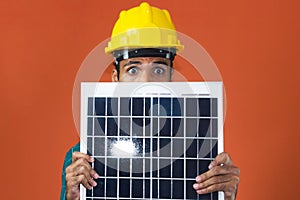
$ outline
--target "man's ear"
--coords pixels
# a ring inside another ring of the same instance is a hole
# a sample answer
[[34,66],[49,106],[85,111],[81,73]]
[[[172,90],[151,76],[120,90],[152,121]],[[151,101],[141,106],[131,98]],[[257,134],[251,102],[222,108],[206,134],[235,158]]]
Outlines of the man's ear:
[[118,71],[115,69],[113,69],[112,72],[112,82],[118,82],[119,81],[118,76]]

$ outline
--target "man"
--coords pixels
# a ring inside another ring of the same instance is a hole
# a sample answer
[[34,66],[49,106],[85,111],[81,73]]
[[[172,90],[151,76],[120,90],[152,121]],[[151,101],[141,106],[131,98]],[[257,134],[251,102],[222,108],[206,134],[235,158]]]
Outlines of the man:
[[[112,81],[117,82],[165,82],[172,81],[173,63],[176,53],[183,49],[183,47],[178,40],[175,29],[168,12],[154,7],[150,7],[148,3],[143,3],[138,7],[133,8],[127,11],[122,11],[119,18],[114,27],[111,39],[105,52],[114,55],[116,68],[112,71]],[[223,191],[225,195],[225,200],[231,200],[235,199],[239,178],[239,169],[235,166],[227,153],[221,153],[212,161],[207,172],[196,177],[193,187],[198,194],[203,194],[218,191]],[[97,185],[96,179],[100,178],[95,170],[91,167],[90,163],[94,162],[94,159],[88,155],[79,152],[79,143],[66,154],[63,172],[63,185],[61,195],[61,199],[76,200],[80,198],[79,184],[81,184],[89,190]]]

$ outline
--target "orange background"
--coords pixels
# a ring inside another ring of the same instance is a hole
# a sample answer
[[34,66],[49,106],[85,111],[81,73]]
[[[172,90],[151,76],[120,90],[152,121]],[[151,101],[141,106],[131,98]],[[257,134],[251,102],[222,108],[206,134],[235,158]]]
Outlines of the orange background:
[[[225,147],[241,170],[241,179],[238,196],[239,200],[298,199],[299,191],[300,166],[299,155],[300,130],[298,125],[300,109],[299,74],[300,61],[299,57],[300,47],[299,37],[300,33],[300,22],[299,1],[295,0],[281,1],[277,0],[253,1],[214,1],[202,0],[160,1],[148,1],[156,6],[168,9],[178,30],[197,40],[209,53],[217,65],[222,75],[227,95],[227,113],[225,127]],[[94,0],[90,1],[76,0],[57,1],[23,0],[8,0],[0,2],[0,94],[0,149],[1,155],[0,178],[1,199],[38,199],[51,200],[59,198],[61,183],[61,169],[66,151],[79,140],[72,117],[72,90],[76,74],[83,60],[96,45],[108,37],[120,10],[138,5],[141,1]]]

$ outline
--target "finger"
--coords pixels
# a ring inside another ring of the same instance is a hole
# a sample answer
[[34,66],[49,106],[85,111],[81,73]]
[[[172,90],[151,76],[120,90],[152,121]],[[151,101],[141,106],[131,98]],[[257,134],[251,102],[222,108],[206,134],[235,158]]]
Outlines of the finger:
[[71,164],[71,165],[67,167],[66,172],[66,180],[67,182],[73,177],[81,175],[84,175],[85,177],[92,186],[96,186],[98,184],[92,179],[96,179],[100,177],[99,176],[96,172],[96,171],[92,169],[91,165],[83,158],[80,158],[80,159]]
[[237,185],[236,185],[235,181],[232,180],[232,181],[225,182],[211,185],[205,188],[199,189],[195,191],[199,194],[205,194],[218,191],[222,191],[228,195],[228,196],[234,194],[236,190]]
[[67,188],[71,188],[72,189],[67,189],[72,191],[72,193],[74,193],[79,189],[79,185],[81,184],[88,189],[92,189],[92,187],[94,187],[98,184],[92,179],[94,178],[87,178],[86,174],[82,174],[75,176],[74,173],[69,173],[71,174],[67,174],[66,177]]
[[82,174],[84,174],[88,180],[93,179],[93,178],[98,180],[99,176],[96,172],[86,160],[87,159],[81,158],[80,159],[74,162],[70,167],[69,169],[68,167],[66,171],[68,175],[68,173],[72,173],[76,176]]
[[83,186],[90,190],[91,188],[92,190],[92,186],[88,184],[88,183],[85,179],[84,175],[79,175],[81,176],[75,176],[71,177],[69,181],[67,183],[67,191],[72,193],[75,194],[79,192],[79,185],[82,184],[83,184]]
[[72,153],[72,162],[74,162],[79,159],[82,158],[86,159],[88,162],[94,162],[94,158],[86,154],[79,152],[76,151]]
[[97,172],[93,169],[90,171],[91,176],[95,179],[101,178],[100,177]]
[[217,184],[228,182],[234,179],[239,179],[239,178],[230,174],[228,175],[215,176],[203,182],[199,183],[195,183],[193,186],[194,189],[197,190],[206,188],[212,185]]
[[79,175],[84,175],[89,184],[93,186],[94,188],[97,184],[94,180],[93,173],[95,174],[96,172],[91,168],[86,168],[86,166],[81,166],[76,173],[77,173],[77,177]]
[[222,175],[230,174],[234,175],[239,176],[240,171],[239,168],[238,168],[234,166],[229,166],[225,165],[223,166],[218,166],[214,167],[206,172],[196,177],[196,182],[202,182],[207,180],[211,178],[212,177]]
[[90,169],[92,169],[91,165],[88,162],[85,158],[79,158],[66,168],[66,173],[69,173],[77,171],[80,167],[85,166],[90,172]]
[[69,186],[69,188],[75,187],[75,185],[78,189],[79,184],[81,184],[86,188],[90,190],[93,188],[91,184],[89,184],[89,180],[87,180],[85,176],[83,174],[78,176],[73,176],[71,180],[68,182]]
[[233,163],[228,153],[224,152],[223,152],[219,154],[218,154],[216,158],[211,162],[208,168],[210,169],[216,166],[221,165],[233,165]]
[[[100,177],[96,171],[92,168],[91,164],[87,162],[85,158],[80,158],[80,159],[74,162],[74,170],[76,170],[76,168],[81,168],[83,169],[78,169],[79,171],[78,170],[79,174],[81,171],[87,173],[85,172],[89,172],[89,176],[90,176],[95,179],[101,178]],[[89,178],[88,175],[87,177]],[[82,168],[83,167],[85,168]]]

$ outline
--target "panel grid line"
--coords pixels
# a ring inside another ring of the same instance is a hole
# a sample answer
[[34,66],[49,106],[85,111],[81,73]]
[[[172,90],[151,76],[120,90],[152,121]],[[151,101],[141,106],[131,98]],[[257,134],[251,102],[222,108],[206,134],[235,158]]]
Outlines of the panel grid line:
[[[151,109],[153,109],[151,106],[150,111],[150,118],[151,116],[150,125],[150,199],[154,198],[153,197],[153,192],[152,194],[153,188],[153,110]],[[150,105],[153,105],[153,98],[151,97],[150,99],[151,103]]]
[[[157,147],[156,152],[157,150],[157,156],[158,158],[160,157],[160,153],[159,149],[160,145],[160,138],[159,140],[160,132],[160,122],[159,118],[160,114],[160,98],[158,98],[158,106],[157,117],[158,115],[157,120],[157,132],[158,130],[157,134],[158,136],[157,143]],[[158,178],[160,178],[160,166],[159,168],[160,164],[160,160],[161,159],[157,159],[157,170]],[[159,188],[160,183],[160,179],[157,182],[157,197],[159,200],[160,196],[160,186]]]
[[[104,197],[107,197],[107,189],[106,184],[107,186],[106,182],[107,184],[107,178],[105,178],[104,183],[105,181],[104,188]],[[105,168],[104,177],[107,177],[107,157],[105,157],[105,165],[104,170]],[[105,144],[105,150],[104,148],[105,154],[103,155],[107,156],[107,140],[106,138],[104,142]],[[107,116],[107,98],[105,98],[105,116]],[[106,129],[108,129],[107,124],[107,117],[105,117],[105,132],[106,134],[108,130]]]
[[[186,125],[186,117],[185,119],[186,113],[186,98],[182,99],[184,100],[183,104],[184,104],[183,108],[184,118],[183,117],[184,121],[184,124]],[[185,163],[186,157],[186,152],[185,150],[184,153],[184,164],[183,175],[184,177],[182,178],[186,179],[186,162]],[[182,128],[184,129],[183,133],[184,131],[184,149],[186,150],[186,126],[185,126]],[[184,182],[184,199],[188,198],[187,197],[186,190],[186,180]]]
[[[117,158],[117,197],[120,197],[120,190],[119,192],[120,184],[120,180],[119,176],[120,172],[120,158]],[[117,110],[118,114],[118,119],[117,117],[118,122],[116,123],[118,123],[117,130],[118,142],[120,139],[120,114],[119,116],[120,110],[120,98],[117,98],[118,102]]]
[[[197,101],[197,116],[198,116],[202,115],[200,114],[200,110],[199,101]],[[200,154],[199,149],[199,145],[198,147],[199,143],[199,140],[197,139],[197,161],[199,158],[199,152]],[[199,162],[197,162],[197,175],[201,174],[199,172]],[[197,119],[197,123],[198,125],[197,127],[200,125],[200,121],[201,120]],[[197,138],[198,136],[199,133],[197,131],[196,136]],[[197,195],[197,200],[199,200],[199,196],[201,195]]]
[[[132,144],[132,137],[133,131],[132,133],[133,125],[132,115],[133,111],[133,101],[131,97],[130,99],[130,125],[131,123],[130,130],[130,141]],[[131,157],[129,161],[130,163],[130,198],[132,198],[132,159]]]
[[[145,137],[146,122],[145,119],[146,109],[146,105],[145,96],[143,99],[143,106],[144,104],[143,110],[143,114],[144,118],[143,119],[143,137]],[[145,173],[143,173],[143,199],[145,199]],[[142,151],[143,157],[143,172],[145,172],[145,148],[143,148],[143,153]],[[143,139],[143,147],[145,147],[145,139]]]
[[[90,118],[92,119],[92,152],[89,152],[93,155],[91,155],[95,160],[94,156],[95,154],[94,150],[95,144],[94,138],[95,134],[95,130],[94,129],[95,125],[94,118]],[[92,115],[94,115],[95,111],[95,99],[96,98],[92,97]],[[95,164],[93,161],[92,166],[93,170],[95,168]],[[94,196],[94,188],[92,188],[92,196]],[[88,150],[88,147],[87,148]]]
[[[172,181],[173,175],[173,138],[172,136],[174,135],[173,130],[173,120],[170,120],[170,128],[171,148],[170,152],[171,156],[170,154],[171,158],[170,171],[171,183],[171,185],[170,190],[171,188],[170,194],[171,192],[171,198],[173,198],[173,179]],[[173,114],[173,98],[171,101],[171,117]]]

